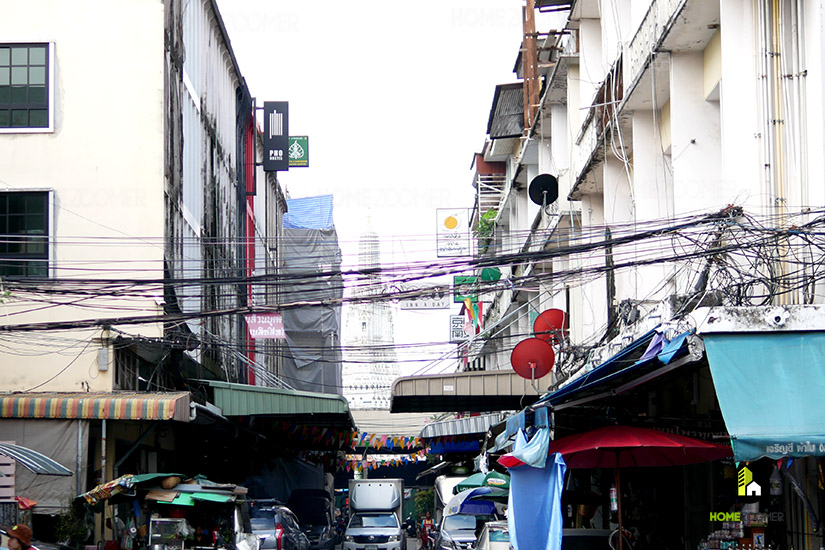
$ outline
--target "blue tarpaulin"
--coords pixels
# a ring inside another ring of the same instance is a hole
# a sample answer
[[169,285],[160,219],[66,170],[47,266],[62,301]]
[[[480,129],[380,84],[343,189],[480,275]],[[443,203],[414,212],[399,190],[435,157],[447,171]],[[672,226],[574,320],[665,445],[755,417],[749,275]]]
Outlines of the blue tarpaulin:
[[333,216],[333,195],[320,195],[322,196],[309,197],[287,200],[287,212],[284,216],[284,228],[297,229],[316,229],[325,230],[334,227]]
[[511,542],[515,550],[560,550],[561,546],[563,519],[561,508],[561,500],[566,466],[561,454],[555,453],[546,458],[545,468],[536,468],[524,465],[510,469],[510,491],[508,507],[508,525],[511,537]]
[[819,332],[704,334],[703,338],[713,380],[721,410],[728,432],[731,436],[735,460],[748,461],[763,457],[777,458],[825,455],[825,356],[825,333]]

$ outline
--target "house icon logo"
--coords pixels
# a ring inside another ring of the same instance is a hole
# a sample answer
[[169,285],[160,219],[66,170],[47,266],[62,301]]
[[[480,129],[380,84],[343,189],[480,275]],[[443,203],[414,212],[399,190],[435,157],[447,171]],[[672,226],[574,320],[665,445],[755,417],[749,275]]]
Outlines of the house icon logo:
[[753,480],[753,475],[749,468],[744,465],[738,472],[737,479],[738,477],[738,496],[761,496],[761,486]]

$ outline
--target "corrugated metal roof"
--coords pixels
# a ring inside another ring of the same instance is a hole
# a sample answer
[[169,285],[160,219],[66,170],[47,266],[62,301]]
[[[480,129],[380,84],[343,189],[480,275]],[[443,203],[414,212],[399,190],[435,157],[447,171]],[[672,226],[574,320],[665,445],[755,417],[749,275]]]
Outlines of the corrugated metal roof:
[[224,416],[266,415],[280,416],[311,414],[327,414],[346,415],[352,422],[347,400],[342,396],[334,394],[316,393],[228,383],[217,381],[208,381],[214,392],[214,404],[221,409]]
[[496,86],[495,93],[488,121],[487,132],[491,139],[519,137],[524,133],[523,83],[513,83]]
[[494,413],[490,414],[454,419],[446,420],[425,425],[420,434],[420,438],[429,438],[453,435],[485,434],[491,426],[496,424],[503,420],[506,415],[502,413]]
[[51,418],[84,419],[141,420],[174,420],[188,422],[190,397],[188,392],[163,393],[137,392],[119,392],[115,393],[99,392],[52,393],[29,392],[0,395],[0,418]]

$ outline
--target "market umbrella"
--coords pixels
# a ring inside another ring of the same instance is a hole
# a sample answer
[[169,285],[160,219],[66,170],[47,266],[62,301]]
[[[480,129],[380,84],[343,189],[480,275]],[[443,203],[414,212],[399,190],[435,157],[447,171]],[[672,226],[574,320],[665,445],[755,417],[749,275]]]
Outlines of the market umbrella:
[[509,489],[510,478],[508,475],[493,471],[486,473],[480,472],[476,473],[459,482],[454,489],[454,493],[469,489],[487,486],[505,489]]
[[[32,449],[18,445],[9,443],[0,443],[0,454],[7,456],[15,460],[34,473],[40,475],[72,476],[72,471],[51,458]],[[0,476],[5,475],[0,472]]]
[[550,442],[548,453],[560,453],[569,468],[614,468],[618,498],[619,550],[622,548],[622,524],[620,478],[620,469],[628,467],[669,466],[707,462],[733,456],[732,450],[729,446],[716,444],[697,439],[646,428],[614,425],[569,436]]
[[490,514],[496,510],[495,501],[505,502],[509,495],[509,491],[504,489],[493,487],[479,487],[464,490],[452,497],[447,504],[445,508],[445,515],[460,514],[473,514],[477,515]]

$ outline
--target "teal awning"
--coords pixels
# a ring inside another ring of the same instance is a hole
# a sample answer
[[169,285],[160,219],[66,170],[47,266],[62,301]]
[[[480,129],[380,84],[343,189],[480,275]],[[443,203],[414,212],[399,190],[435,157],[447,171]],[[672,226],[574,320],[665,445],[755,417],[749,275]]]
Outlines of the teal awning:
[[731,436],[735,460],[748,461],[763,457],[778,459],[784,457],[825,456],[825,343],[825,332],[740,332],[703,335],[711,372],[721,410],[728,432]]
[[209,384],[214,394],[214,404],[221,409],[223,415],[228,417],[239,416],[302,417],[309,415],[327,417],[339,425],[346,427],[354,426],[347,400],[342,395],[300,391],[214,381],[204,381]]

